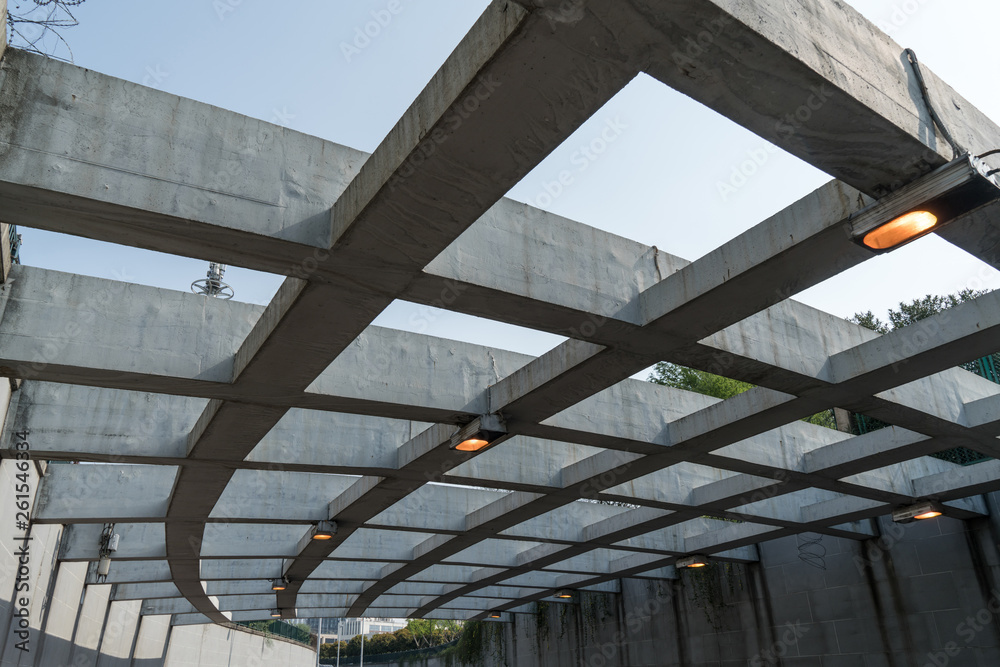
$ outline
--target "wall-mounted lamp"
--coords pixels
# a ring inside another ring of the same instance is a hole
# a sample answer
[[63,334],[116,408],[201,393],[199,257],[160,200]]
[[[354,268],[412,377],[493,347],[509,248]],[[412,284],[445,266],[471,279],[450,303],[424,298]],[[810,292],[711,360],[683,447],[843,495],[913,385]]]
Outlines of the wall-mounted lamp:
[[506,434],[506,428],[499,415],[485,415],[462,427],[451,439],[451,448],[463,452],[476,452],[484,449]]
[[575,591],[568,589],[561,589],[555,593],[553,597],[560,599],[572,599],[575,595]]
[[502,614],[498,611],[493,611],[489,613],[488,618],[491,619],[500,619]]
[[990,175],[989,165],[970,155],[964,155],[884,197],[850,217],[852,237],[861,245],[874,252],[884,252],[894,249],[939,229],[961,215],[1000,198],[1000,184]]
[[282,611],[279,609],[272,609],[270,613],[271,617],[274,618],[280,618],[282,615]]
[[702,555],[693,555],[677,560],[675,564],[675,568],[701,568],[707,566],[709,562],[708,558]]
[[892,520],[897,523],[909,523],[918,520],[926,520],[942,516],[943,513],[942,508],[939,504],[932,502],[924,502],[895,510],[892,514]]
[[311,535],[311,540],[331,540],[336,533],[337,529],[337,522],[328,521],[320,521],[312,528]]
[[272,580],[271,585],[271,589],[274,591],[282,591],[286,590],[288,581],[283,577],[276,579]]

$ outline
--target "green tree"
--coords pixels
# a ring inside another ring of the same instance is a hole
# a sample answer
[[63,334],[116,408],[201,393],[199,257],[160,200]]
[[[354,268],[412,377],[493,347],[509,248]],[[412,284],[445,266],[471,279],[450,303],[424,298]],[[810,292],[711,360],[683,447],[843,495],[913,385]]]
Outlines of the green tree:
[[659,362],[655,367],[648,381],[660,384],[686,390],[721,399],[727,399],[751,389],[755,385],[702,371],[666,362]]
[[[754,385],[722,376],[666,362],[659,362],[647,380],[651,382],[686,390],[721,399],[727,399],[751,389]],[[832,410],[827,410],[803,419],[805,421],[836,430],[835,418]]]
[[849,320],[874,331],[884,334],[907,326],[965,302],[986,294],[989,290],[978,290],[965,289],[950,295],[927,295],[922,298],[915,299],[908,303],[900,302],[898,309],[889,308],[888,313],[889,323],[884,323],[870,311],[855,313]]

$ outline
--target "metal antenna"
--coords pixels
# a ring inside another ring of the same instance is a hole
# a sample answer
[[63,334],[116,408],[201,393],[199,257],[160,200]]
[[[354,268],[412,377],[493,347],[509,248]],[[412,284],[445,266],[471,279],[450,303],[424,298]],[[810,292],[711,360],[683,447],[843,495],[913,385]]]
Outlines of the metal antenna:
[[223,278],[227,265],[214,262],[210,262],[208,273],[206,278],[194,281],[191,285],[191,290],[196,293],[226,300],[233,298],[234,294],[233,288],[224,282]]

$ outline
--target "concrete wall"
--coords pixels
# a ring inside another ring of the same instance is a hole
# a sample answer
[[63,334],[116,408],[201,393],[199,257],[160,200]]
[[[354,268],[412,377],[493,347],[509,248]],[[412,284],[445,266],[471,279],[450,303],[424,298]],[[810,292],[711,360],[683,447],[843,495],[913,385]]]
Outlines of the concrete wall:
[[275,639],[270,639],[214,625],[177,626],[173,630],[164,667],[224,666],[229,667],[267,667],[274,666],[311,667],[315,665],[316,653],[306,647]]
[[[315,651],[299,645],[217,626],[193,626],[171,627],[171,616],[141,616],[142,600],[112,601],[114,585],[86,585],[89,562],[58,562],[65,530],[62,525],[32,524],[28,531],[17,525],[17,503],[27,501],[33,520],[40,477],[48,469],[44,461],[7,459],[0,462],[0,659],[0,667],[164,667],[168,666],[249,667],[272,665],[311,667],[315,664]],[[7,380],[0,377],[0,429],[4,424],[12,394]],[[4,435],[14,443],[21,438],[8,433]],[[30,453],[31,433],[26,436]],[[27,554],[20,551],[27,543]]]
[[[727,567],[717,564],[712,572],[682,572],[680,580],[649,581],[625,580],[621,596],[583,594],[578,605],[550,604],[543,615],[516,614],[514,623],[501,625],[503,642],[485,642],[485,665],[616,667],[710,665],[714,667],[781,665],[792,667],[994,667],[1000,663],[1000,572],[997,544],[1000,527],[1000,495],[986,498],[993,517],[964,522],[948,518],[902,526],[883,519],[876,522],[880,537],[863,542],[827,537],[813,541],[799,535],[760,544],[760,563]],[[416,663],[432,667],[448,665],[444,659]]]

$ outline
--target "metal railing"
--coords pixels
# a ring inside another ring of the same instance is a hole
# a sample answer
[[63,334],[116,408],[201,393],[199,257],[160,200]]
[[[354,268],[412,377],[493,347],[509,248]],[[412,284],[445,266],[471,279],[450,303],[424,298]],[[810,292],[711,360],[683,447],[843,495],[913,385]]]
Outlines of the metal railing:
[[[1000,384],[1000,353],[994,353],[964,364],[960,367],[995,383]],[[964,447],[958,447],[929,455],[962,466],[972,465],[993,459],[992,457]],[[884,428],[891,425],[878,419],[858,413],[852,413],[852,426],[855,434],[860,435]]]
[[[458,643],[457,639],[451,642],[432,647],[417,649],[401,652],[377,654],[365,654],[364,664],[372,664],[401,662],[409,659],[435,655]],[[342,667],[360,664],[360,656],[346,657],[342,656],[339,663]],[[322,658],[319,665],[336,665],[336,658]]]
[[272,636],[282,637],[311,647],[315,646],[315,641],[311,632],[290,624],[284,621],[275,619],[270,621],[252,622],[234,622],[234,625],[240,626]]
[[9,225],[8,230],[9,241],[12,263],[19,264],[19,250],[21,242],[21,238],[17,231],[17,227],[14,225]]

